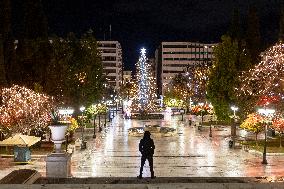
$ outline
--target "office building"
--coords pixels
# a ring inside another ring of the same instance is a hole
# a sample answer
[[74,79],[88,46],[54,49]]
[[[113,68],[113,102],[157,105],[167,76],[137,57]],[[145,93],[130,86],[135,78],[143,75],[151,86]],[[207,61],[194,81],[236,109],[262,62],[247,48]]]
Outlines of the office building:
[[103,72],[106,76],[109,85],[113,86],[116,90],[120,90],[119,89],[122,84],[123,75],[122,68],[123,65],[122,60],[122,49],[120,43],[117,41],[98,41],[98,48],[101,53],[102,60],[103,66]]
[[155,52],[155,62],[156,66],[155,67],[156,71],[155,72],[157,80],[158,90],[158,95],[163,95],[169,84],[175,75],[180,73],[184,73],[188,70],[193,66],[199,66],[208,65],[212,64],[212,57],[213,47],[218,44],[207,44],[195,42],[162,42],[161,44]]

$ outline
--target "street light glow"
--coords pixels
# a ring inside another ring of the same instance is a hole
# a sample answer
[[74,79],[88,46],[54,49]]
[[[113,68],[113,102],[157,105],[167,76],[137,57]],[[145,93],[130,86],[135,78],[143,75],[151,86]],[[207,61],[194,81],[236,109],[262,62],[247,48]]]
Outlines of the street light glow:
[[80,110],[82,113],[85,109],[85,107],[83,106],[82,107],[81,105]]
[[237,111],[238,109],[239,108],[235,106],[231,106],[231,108],[233,111]]

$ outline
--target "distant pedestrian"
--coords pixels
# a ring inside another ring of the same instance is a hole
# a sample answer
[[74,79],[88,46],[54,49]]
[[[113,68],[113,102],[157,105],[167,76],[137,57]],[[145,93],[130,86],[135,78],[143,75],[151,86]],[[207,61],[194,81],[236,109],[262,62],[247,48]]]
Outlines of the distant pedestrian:
[[153,159],[154,151],[155,147],[153,139],[150,138],[151,133],[149,131],[145,131],[144,133],[144,137],[140,140],[139,146],[139,150],[141,153],[142,154],[141,161],[140,173],[138,177],[140,180],[142,177],[143,171],[143,167],[145,163],[146,159],[148,160],[150,168],[151,176],[151,178],[155,178],[153,168]]
[[190,127],[192,123],[192,117],[193,116],[189,115],[189,120],[188,121]]

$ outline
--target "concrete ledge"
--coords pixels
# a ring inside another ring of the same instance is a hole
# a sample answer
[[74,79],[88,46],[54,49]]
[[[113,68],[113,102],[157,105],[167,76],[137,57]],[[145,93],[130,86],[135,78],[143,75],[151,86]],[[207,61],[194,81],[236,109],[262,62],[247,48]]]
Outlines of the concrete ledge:
[[80,189],[238,189],[242,188],[243,189],[274,189],[283,188],[283,183],[181,183],[182,184],[178,183],[174,184],[111,184],[58,184],[40,185],[36,184],[32,185],[14,185],[16,184],[10,185],[0,185],[1,189],[58,189],[56,188],[65,189],[75,189],[73,188]]
[[249,177],[158,177],[154,179],[148,178],[139,179],[135,177],[100,177],[78,178],[58,178],[42,177],[37,180],[35,184],[161,184],[170,183],[168,184],[181,183],[256,183],[260,182],[265,181],[267,182],[265,178],[259,177],[261,178]]

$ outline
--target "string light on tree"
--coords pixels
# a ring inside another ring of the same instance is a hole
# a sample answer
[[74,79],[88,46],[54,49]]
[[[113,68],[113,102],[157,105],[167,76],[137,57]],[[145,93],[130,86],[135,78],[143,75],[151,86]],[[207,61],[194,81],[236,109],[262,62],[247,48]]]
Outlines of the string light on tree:
[[51,117],[50,118],[50,113],[53,108],[53,102],[52,98],[44,94],[37,93],[30,89],[16,85],[15,85],[10,88],[3,88],[1,93],[2,99],[2,103],[0,107],[0,124],[8,128],[13,133],[28,133],[33,129],[39,129],[47,126],[50,121]]
[[284,96],[283,90],[284,88],[284,43],[279,43],[266,50],[262,55],[262,61],[252,69],[247,72],[243,73],[240,79],[242,82],[241,90],[244,94],[248,95],[263,96],[280,96],[283,100]]
[[138,61],[136,64],[136,68],[137,72],[136,77],[137,86],[137,90],[135,90],[135,94],[132,100],[132,104],[131,107],[132,111],[137,112],[147,113],[155,111],[156,107],[155,103],[157,98],[156,95],[156,86],[154,78],[152,72],[151,67],[147,61],[146,53],[146,49],[142,48],[140,52],[140,56]]

